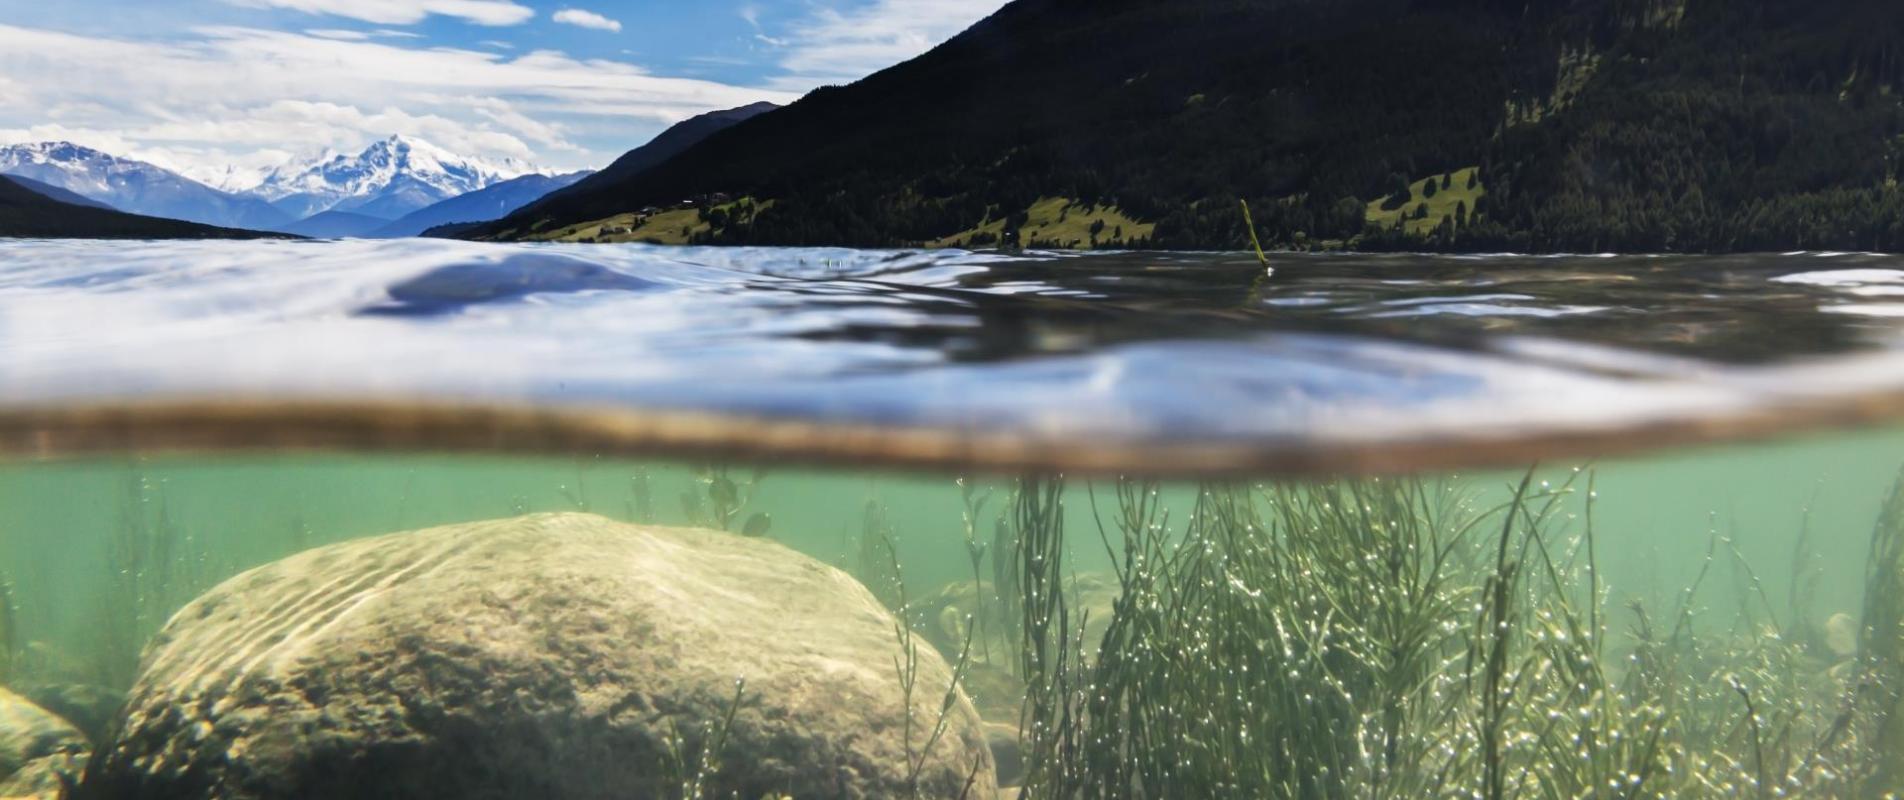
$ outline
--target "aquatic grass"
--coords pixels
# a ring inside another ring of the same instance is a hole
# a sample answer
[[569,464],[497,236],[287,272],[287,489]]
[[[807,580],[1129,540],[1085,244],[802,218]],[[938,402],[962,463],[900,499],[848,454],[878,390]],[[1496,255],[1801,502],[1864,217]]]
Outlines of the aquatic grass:
[[1870,696],[1873,745],[1883,756],[1871,780],[1875,788],[1904,794],[1904,475],[1901,475],[1883,506],[1874,529],[1869,552],[1858,657],[1860,689]]
[[664,742],[665,751],[659,768],[665,786],[675,790],[674,800],[706,800],[709,788],[723,766],[723,758],[734,721],[745,697],[745,678],[736,679],[734,695],[727,704],[725,714],[718,719],[704,721],[697,737],[691,742],[671,717],[668,722],[668,734]]
[[962,511],[961,515],[962,531],[967,555],[972,571],[976,607],[967,628],[977,628],[977,637],[983,651],[983,661],[991,663],[990,643],[987,637],[990,627],[988,610],[992,604],[988,600],[983,577],[986,556],[992,552],[989,544],[980,538],[978,531],[979,520],[992,495],[992,490],[979,491],[975,482],[962,475],[956,482],[961,494]]
[[164,624],[171,614],[231,570],[218,562],[195,534],[177,522],[162,485],[140,471],[130,471],[124,478],[115,525],[109,538],[102,593],[95,615],[95,640],[90,654],[94,682],[120,690],[132,686],[143,644]]
[[888,508],[876,498],[869,498],[863,506],[860,518],[861,523],[855,548],[854,575],[890,610],[896,613],[904,612],[903,579],[899,572],[895,530],[892,525]]
[[1026,787],[1043,786],[1057,797],[1070,793],[1068,764],[1080,757],[1082,737],[1076,714],[1081,698],[1081,685],[1074,674],[1083,659],[1072,657],[1073,651],[1082,649],[1074,638],[1063,583],[1065,540],[1063,496],[1066,484],[1062,476],[1031,475],[1020,479],[1011,499],[1012,568],[1019,597],[1018,633],[1020,646],[1018,674],[1027,687],[1020,718],[1020,736],[1025,746]]
[[19,612],[12,581],[4,572],[0,572],[0,685],[9,685],[14,682],[21,657],[22,644],[19,631]]
[[[1112,521],[1092,515],[1122,592],[1100,642],[1082,643],[1054,576],[1063,564],[1062,482],[1025,480],[1018,489],[1019,569],[1025,590],[1024,671],[1030,685],[1020,726],[1028,754],[1027,798],[1482,798],[1882,796],[1893,787],[1874,766],[1890,752],[1879,724],[1845,702],[1848,695],[1896,709],[1896,696],[1855,689],[1889,680],[1842,678],[1798,637],[1785,636],[1761,581],[1728,540],[1713,530],[1699,576],[1678,595],[1664,626],[1636,599],[1625,639],[1611,642],[1599,569],[1593,474],[1578,470],[1555,486],[1528,472],[1493,506],[1460,487],[1409,480],[1347,480],[1302,484],[1206,484],[1179,529],[1173,527],[1154,482],[1119,481]],[[1729,568],[1739,604],[1730,624],[1700,625],[1699,599],[1709,576]],[[1904,538],[1881,525],[1872,563],[1899,565]],[[1871,650],[1864,663],[1895,671],[1896,654]],[[1904,501],[1886,515],[1904,532]],[[1875,597],[1900,596],[1874,575]]]
[[[917,717],[914,701],[919,688],[920,647],[909,619],[911,609],[903,574],[889,527],[876,531],[886,539],[881,549],[890,559],[890,570],[898,605],[893,616],[893,630],[899,648],[893,659],[895,673],[901,688],[904,713],[903,737],[906,765],[905,783],[909,797],[918,798],[921,794],[920,780],[932,751],[943,738],[952,720],[952,714],[961,696],[960,690],[971,664],[973,633],[977,627],[968,617],[963,645],[951,666],[951,678],[942,694],[935,719],[927,728],[923,743],[915,747],[915,734],[921,722]],[[982,761],[975,760],[974,769],[967,779],[961,795],[969,794]]]
[[[981,610],[990,609],[990,625],[995,626],[1005,641],[1021,642],[1024,605],[1017,559],[1019,536],[1014,519],[1014,514],[1023,495],[1023,486],[1014,481],[993,522],[993,538],[990,548],[992,567],[992,592],[989,602],[979,603]],[[1014,676],[1021,677],[1018,673],[1022,666],[1022,660],[1014,657],[1003,659]]]

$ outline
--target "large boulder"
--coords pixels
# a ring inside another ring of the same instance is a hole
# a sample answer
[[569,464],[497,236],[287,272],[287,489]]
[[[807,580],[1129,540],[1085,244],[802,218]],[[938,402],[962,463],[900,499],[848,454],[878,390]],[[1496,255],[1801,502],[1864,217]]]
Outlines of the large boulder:
[[995,784],[986,735],[968,700],[956,694],[943,737],[924,750],[952,678],[945,661],[921,646],[910,720],[894,661],[899,651],[892,617],[868,591],[844,573],[769,541],[700,530],[631,526],[588,514],[557,514],[445,527],[343,543],[295,556],[234,577],[182,609],[148,648],[115,742],[98,755],[80,796],[121,798],[440,797],[477,798],[655,798],[680,796],[665,765],[697,762],[707,733],[737,708],[705,796],[867,798],[912,796],[931,798],[980,797]]
[[82,733],[69,723],[10,691],[0,687],[0,798],[59,798],[66,786],[77,780],[86,762],[90,746]]

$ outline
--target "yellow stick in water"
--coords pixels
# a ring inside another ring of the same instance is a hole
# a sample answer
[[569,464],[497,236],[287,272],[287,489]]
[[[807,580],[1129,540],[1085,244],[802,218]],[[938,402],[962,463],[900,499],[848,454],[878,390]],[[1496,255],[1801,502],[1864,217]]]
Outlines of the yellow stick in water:
[[1269,260],[1261,247],[1249,208],[1246,200],[1239,200],[1246,225],[1254,251],[1262,265],[1266,268],[1270,268]]

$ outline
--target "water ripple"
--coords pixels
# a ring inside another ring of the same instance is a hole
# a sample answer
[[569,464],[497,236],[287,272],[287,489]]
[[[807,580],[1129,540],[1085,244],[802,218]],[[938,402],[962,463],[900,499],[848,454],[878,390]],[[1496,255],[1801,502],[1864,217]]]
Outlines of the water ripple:
[[1904,387],[1904,259],[1867,253],[1714,257],[1282,256],[1271,276],[1249,257],[1220,254],[1034,254],[632,246],[509,246],[420,240],[391,242],[229,242],[135,243],[0,241],[0,406],[144,398],[386,398],[585,404],[1066,436],[1231,440],[1398,437],[1480,426],[1501,430],[1633,424]]

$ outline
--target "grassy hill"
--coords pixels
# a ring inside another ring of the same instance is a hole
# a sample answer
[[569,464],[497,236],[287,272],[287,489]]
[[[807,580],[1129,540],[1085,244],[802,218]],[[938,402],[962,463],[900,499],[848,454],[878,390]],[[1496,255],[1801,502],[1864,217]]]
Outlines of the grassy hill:
[[748,224],[756,214],[772,206],[772,200],[758,205],[751,197],[738,200],[704,203],[668,209],[647,209],[569,225],[548,227],[509,237],[525,241],[599,243],[643,243],[667,245],[682,245],[704,243],[734,226]]
[[0,237],[37,238],[223,239],[286,238],[281,235],[221,228],[174,220],[135,215],[98,207],[62,202],[33,191],[5,176],[0,176]]
[[1369,226],[1386,231],[1398,229],[1412,236],[1427,237],[1444,225],[1464,228],[1487,195],[1485,186],[1480,183],[1478,167],[1470,167],[1408,183],[1407,192],[1399,192],[1368,202],[1365,217]]
[[977,226],[928,243],[928,247],[985,248],[1009,243],[1008,229],[1017,233],[1017,243],[1024,246],[1060,249],[1119,249],[1148,242],[1155,232],[1155,225],[1133,219],[1114,206],[1094,206],[1071,198],[1041,197],[1015,219],[1009,215],[985,219]]
[[[1248,200],[1269,245],[1347,244],[1364,248],[1562,250],[1896,249],[1904,246],[1904,102],[1904,3],[1879,0],[1569,0],[1019,0],[933,51],[849,86],[820,89],[792,105],[742,122],[651,168],[590,181],[467,235],[511,239],[719,193],[775,201],[743,225],[713,226],[692,238],[717,243],[900,246],[1004,241],[1090,244],[1089,227],[1098,219],[1126,229],[1125,246],[1237,248],[1248,242],[1236,200]],[[1457,175],[1446,196],[1424,197],[1424,181]],[[1389,206],[1405,189],[1413,203]]]

